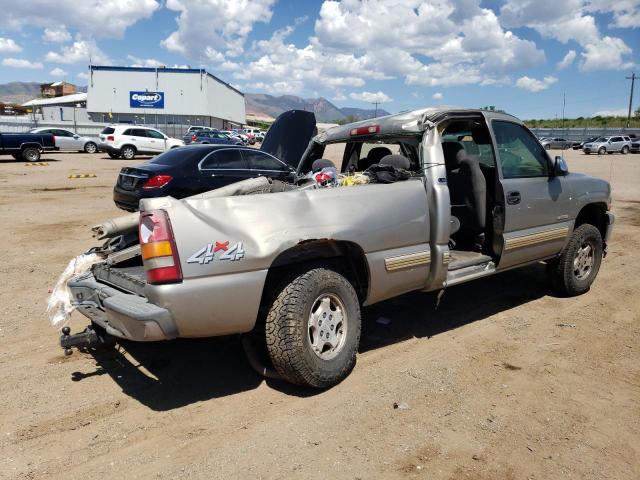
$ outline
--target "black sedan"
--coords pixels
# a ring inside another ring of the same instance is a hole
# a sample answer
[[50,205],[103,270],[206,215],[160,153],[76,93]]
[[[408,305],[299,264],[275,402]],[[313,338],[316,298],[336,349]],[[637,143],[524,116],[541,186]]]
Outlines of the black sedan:
[[184,137],[185,144],[226,144],[243,146],[245,144],[238,138],[233,138],[226,134],[216,131],[200,130]]
[[259,176],[264,176],[289,182],[295,178],[295,169],[282,161],[267,153],[256,149],[231,145],[190,145],[168,151],[147,162],[134,167],[122,168],[114,188],[114,201],[118,207],[128,211],[137,211],[140,198],[170,196],[177,198],[182,198],[222,187],[238,181]]

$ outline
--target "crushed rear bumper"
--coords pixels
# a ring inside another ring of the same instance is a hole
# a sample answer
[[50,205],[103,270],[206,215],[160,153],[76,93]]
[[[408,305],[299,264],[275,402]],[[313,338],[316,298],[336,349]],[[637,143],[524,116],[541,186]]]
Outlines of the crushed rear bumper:
[[116,337],[137,341],[153,341],[170,339],[178,337],[178,330],[170,312],[166,309],[148,302],[146,298],[130,293],[126,293],[97,281],[91,272],[87,272],[71,279],[68,284],[72,298],[72,302],[78,311],[105,329],[107,333]]

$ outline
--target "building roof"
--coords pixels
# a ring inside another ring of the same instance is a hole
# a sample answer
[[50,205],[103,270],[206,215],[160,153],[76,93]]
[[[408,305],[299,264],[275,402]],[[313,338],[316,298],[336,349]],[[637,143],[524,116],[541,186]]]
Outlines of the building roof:
[[34,106],[57,105],[75,104],[77,103],[86,102],[87,98],[87,93],[78,93],[58,97],[48,98],[41,98],[33,99],[21,105],[25,107]]
[[240,91],[224,81],[203,69],[183,68],[161,67],[136,67],[114,66],[104,66],[90,65],[88,69],[99,71],[99,70],[106,71],[132,71],[136,72],[177,73],[183,74],[188,73],[189,74],[197,73],[206,75],[223,85],[244,97],[244,93]]

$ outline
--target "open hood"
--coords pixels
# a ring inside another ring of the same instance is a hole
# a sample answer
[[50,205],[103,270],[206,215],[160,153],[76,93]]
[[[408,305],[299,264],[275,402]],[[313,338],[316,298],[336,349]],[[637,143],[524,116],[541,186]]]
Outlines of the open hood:
[[269,129],[262,143],[260,150],[272,155],[286,163],[294,169],[297,169],[302,156],[311,140],[317,133],[315,113],[301,110],[288,110],[279,115]]

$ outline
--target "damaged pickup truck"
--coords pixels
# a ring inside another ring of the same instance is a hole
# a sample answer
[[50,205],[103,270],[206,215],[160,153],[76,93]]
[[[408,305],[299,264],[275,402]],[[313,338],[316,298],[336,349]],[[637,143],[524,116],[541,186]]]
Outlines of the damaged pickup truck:
[[290,185],[263,178],[245,180],[219,189],[179,200],[171,197],[141,199],[139,213],[109,221],[98,228],[99,238],[110,239],[84,256],[90,267],[70,269],[63,285],[73,307],[90,319],[93,325],[83,333],[70,336],[68,327],[63,328],[62,346],[89,345],[107,337],[143,341],[251,333],[262,340],[274,369],[268,370],[295,384],[320,388],[331,386],[345,378],[355,366],[361,328],[361,308],[412,291],[434,291],[536,262],[545,261],[551,287],[567,297],[588,291],[597,274],[612,230],[611,193],[608,182],[569,171],[562,157],[551,158],[533,134],[515,117],[495,112],[448,108],[428,108],[335,127],[315,136],[314,114],[300,111],[285,112],[272,127],[264,141],[274,155],[297,167],[298,181]]

